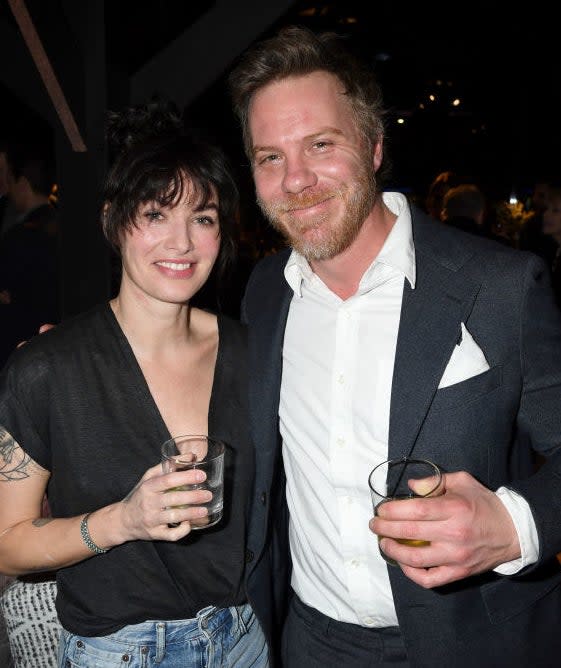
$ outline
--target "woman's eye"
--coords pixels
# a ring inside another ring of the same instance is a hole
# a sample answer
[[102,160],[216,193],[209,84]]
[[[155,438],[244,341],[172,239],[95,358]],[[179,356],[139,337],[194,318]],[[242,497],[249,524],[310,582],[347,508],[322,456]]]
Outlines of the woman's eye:
[[215,220],[212,217],[208,216],[202,216],[197,218],[196,217],[196,222],[204,226],[210,226],[215,224]]
[[152,210],[145,212],[144,217],[150,222],[156,222],[162,220],[163,220],[163,216],[160,211]]

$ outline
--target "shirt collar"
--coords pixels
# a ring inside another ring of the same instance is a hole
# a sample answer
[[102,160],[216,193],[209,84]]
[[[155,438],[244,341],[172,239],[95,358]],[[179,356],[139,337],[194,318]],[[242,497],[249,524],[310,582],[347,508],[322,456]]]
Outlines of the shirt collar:
[[[383,192],[383,201],[397,218],[380,251],[361,279],[361,288],[368,284],[376,266],[382,264],[400,272],[409,281],[411,288],[415,288],[416,273],[415,250],[413,240],[411,214],[406,197],[400,192]],[[297,296],[301,296],[302,283],[313,280],[314,274],[307,260],[297,251],[293,250],[285,267],[284,274],[287,282]]]

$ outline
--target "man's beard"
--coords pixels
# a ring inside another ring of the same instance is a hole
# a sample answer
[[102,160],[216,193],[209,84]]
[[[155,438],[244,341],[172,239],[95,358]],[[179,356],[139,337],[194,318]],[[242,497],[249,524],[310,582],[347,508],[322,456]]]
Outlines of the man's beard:
[[[377,193],[374,169],[365,167],[353,182],[341,185],[337,190],[318,189],[301,194],[287,194],[283,199],[267,204],[257,197],[259,206],[275,230],[282,234],[290,246],[309,261],[318,261],[331,259],[348,248],[356,238],[365,220],[373,207]],[[342,216],[339,220],[330,222],[332,214],[326,214],[300,221],[290,213],[292,209],[310,207],[330,198],[340,198],[345,200],[345,208]]]

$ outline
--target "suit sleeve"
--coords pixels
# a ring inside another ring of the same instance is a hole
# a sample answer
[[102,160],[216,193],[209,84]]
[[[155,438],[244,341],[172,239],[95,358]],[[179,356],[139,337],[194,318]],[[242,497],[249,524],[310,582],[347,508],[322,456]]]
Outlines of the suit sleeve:
[[544,263],[537,258],[532,258],[529,263],[523,290],[520,314],[520,349],[523,383],[517,422],[519,437],[529,441],[533,447],[545,460],[536,473],[526,480],[514,482],[509,486],[523,496],[530,505],[538,534],[540,550],[538,564],[561,551],[561,315],[555,303],[549,273]]

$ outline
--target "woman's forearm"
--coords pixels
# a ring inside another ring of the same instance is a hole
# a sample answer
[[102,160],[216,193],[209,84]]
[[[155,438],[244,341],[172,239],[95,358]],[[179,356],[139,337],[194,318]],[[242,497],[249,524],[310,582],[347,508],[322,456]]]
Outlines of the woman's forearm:
[[0,572],[9,575],[22,575],[36,572],[56,570],[99,555],[94,550],[95,546],[103,550],[109,549],[122,542],[112,529],[118,504],[112,504],[96,511],[89,515],[84,527],[80,528],[85,514],[69,518],[42,518],[24,521],[5,530],[0,537]]

